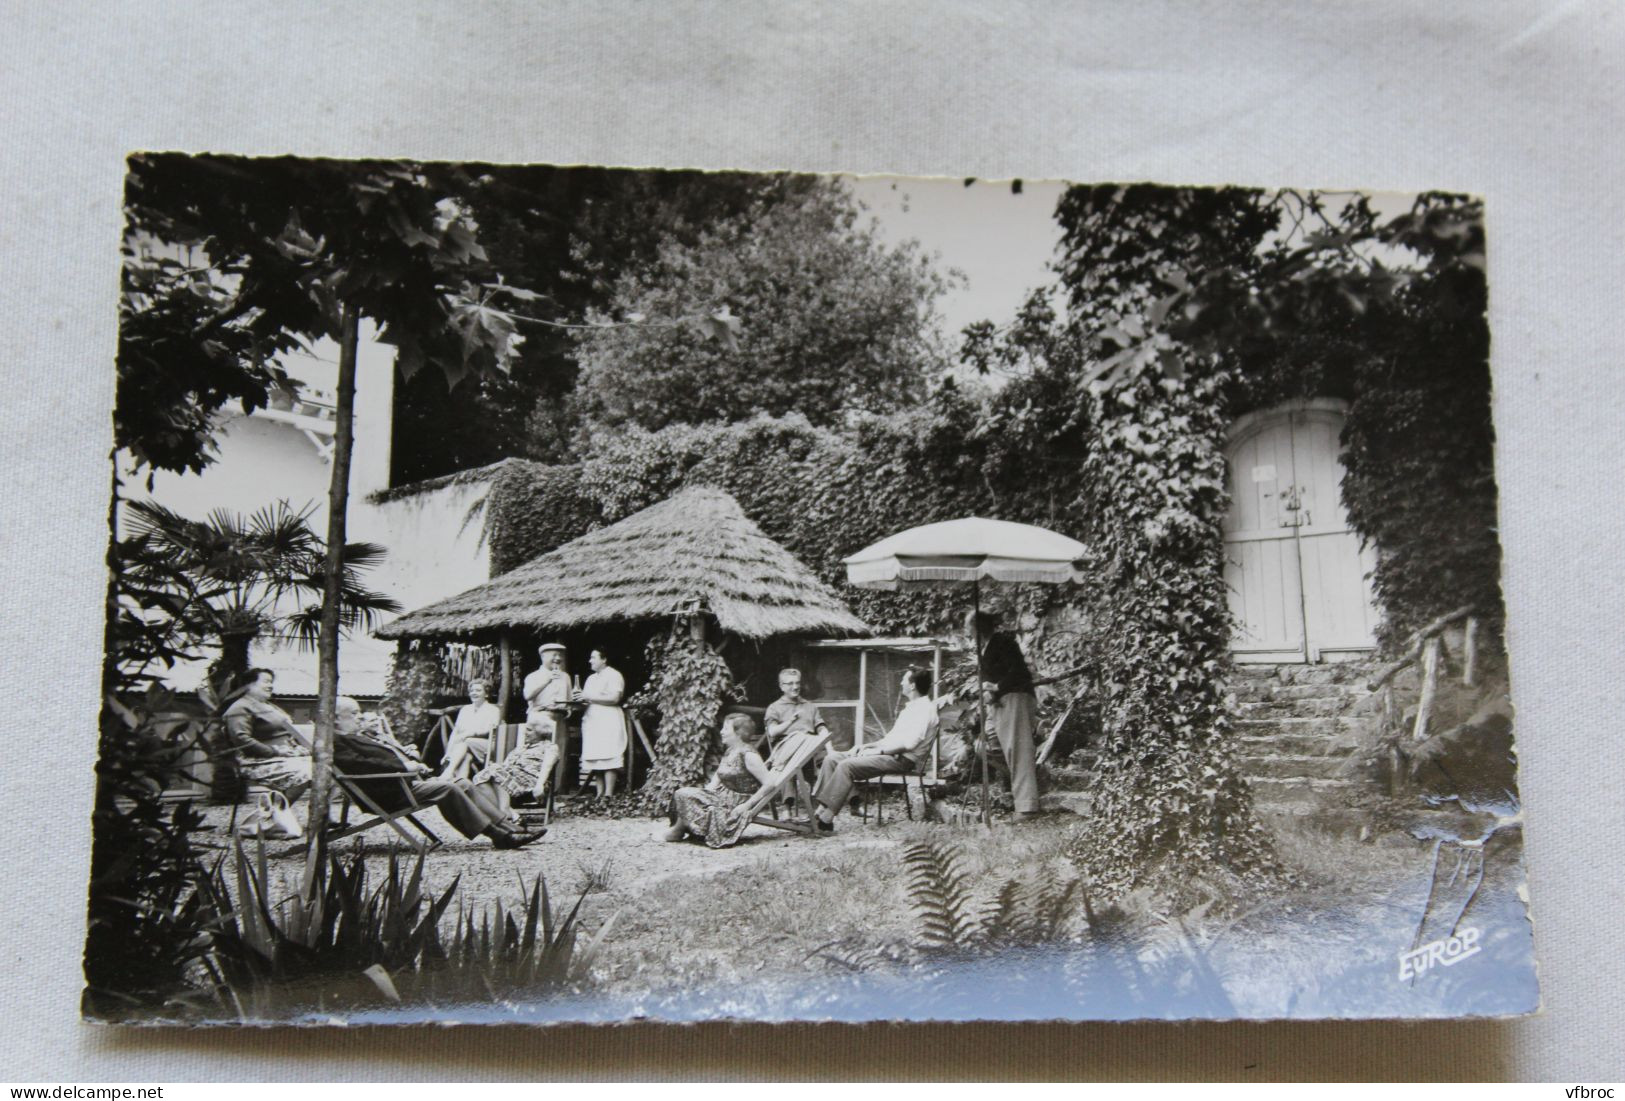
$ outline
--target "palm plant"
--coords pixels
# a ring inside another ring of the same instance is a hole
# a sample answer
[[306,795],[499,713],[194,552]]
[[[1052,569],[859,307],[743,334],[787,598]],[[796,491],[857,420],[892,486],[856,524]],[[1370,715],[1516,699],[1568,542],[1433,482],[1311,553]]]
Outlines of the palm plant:
[[[250,644],[265,637],[296,641],[301,650],[314,650],[319,633],[326,547],[309,522],[314,506],[295,511],[285,499],[247,515],[217,508],[204,520],[193,520],[151,500],[127,503],[131,549],[138,552],[125,560],[163,562],[165,582],[172,591],[165,610],[180,621],[191,638],[217,642],[221,652],[213,671],[237,678],[248,669]],[[345,544],[339,620],[346,630],[371,629],[378,614],[402,610],[398,601],[365,587],[360,579],[386,556],[384,546],[366,542]]]

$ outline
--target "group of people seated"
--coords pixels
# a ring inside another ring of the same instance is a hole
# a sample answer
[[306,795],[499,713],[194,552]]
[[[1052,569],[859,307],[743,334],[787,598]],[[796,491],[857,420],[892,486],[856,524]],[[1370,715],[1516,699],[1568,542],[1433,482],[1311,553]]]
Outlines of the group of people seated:
[[[365,717],[357,700],[340,696],[335,709],[333,759],[337,772],[359,778],[352,781],[379,808],[387,812],[434,805],[448,824],[468,838],[487,836],[496,849],[517,849],[540,837],[544,831],[524,831],[493,778],[436,774],[421,760],[416,748],[397,741],[382,723]],[[247,690],[224,712],[224,725],[247,780],[294,801],[311,785],[313,773],[312,744],[285,711],[272,702],[276,674],[266,669],[249,670]]]
[[[695,837],[714,849],[735,844],[752,819],[745,806],[762,787],[774,782],[772,774],[794,760],[807,740],[829,735],[829,727],[818,719],[816,708],[800,697],[800,671],[787,668],[780,673],[781,698],[768,708],[763,731],[749,715],[735,714],[725,719],[723,731],[724,753],[707,786],[678,788],[673,797],[667,841],[677,842]],[[909,669],[902,677],[900,689],[906,702],[889,733],[879,741],[844,751],[821,746],[809,765],[817,770],[811,794],[814,807],[813,827],[820,832],[833,832],[835,815],[849,802],[855,783],[883,776],[919,772],[928,764],[939,723],[937,702],[931,698],[932,674],[928,669]],[[766,758],[761,754],[763,743],[774,741]]]
[[[469,683],[469,703],[458,710],[438,772],[423,761],[417,748],[396,740],[378,716],[365,716],[355,699],[340,696],[335,715],[334,767],[385,812],[434,805],[452,828],[470,838],[486,836],[497,849],[518,849],[541,837],[547,830],[525,830],[513,808],[517,802],[545,802],[560,770],[560,739],[571,704],[582,708],[580,768],[583,782],[600,798],[613,797],[627,758],[629,722],[621,706],[626,682],[600,649],[591,652],[592,675],[576,686],[563,671],[564,646],[552,642],[539,648],[541,666],[523,681],[526,718],[520,743],[499,760],[493,750],[503,716],[482,682]],[[789,667],[779,674],[780,698],[766,709],[761,726],[748,714],[729,715],[722,726],[723,757],[706,786],[678,788],[670,804],[668,841],[698,839],[714,849],[735,844],[753,818],[752,799],[763,787],[780,782],[788,764],[805,757],[792,783],[810,786],[811,830],[832,833],[836,816],[862,781],[924,770],[938,736],[939,706],[953,697],[934,698],[931,671],[912,667],[903,674],[899,687],[903,704],[890,731],[880,740],[844,751],[828,747],[830,729],[801,691],[801,672]],[[311,741],[272,700],[276,675],[268,669],[250,670],[246,689],[223,715],[230,743],[248,782],[295,800],[312,784]],[[995,632],[996,622],[967,623],[984,638],[982,700],[1009,771],[1018,819],[1038,812],[1034,757],[1032,677],[1013,638]],[[815,751],[802,753],[811,739]]]
[[539,799],[560,762],[559,733],[564,730],[571,704],[581,707],[580,780],[600,799],[614,796],[630,748],[629,722],[621,705],[626,689],[624,677],[610,665],[604,650],[594,648],[589,655],[590,674],[580,686],[574,686],[562,666],[566,648],[556,642],[539,647],[540,667],[526,677],[521,690],[527,704],[522,743],[498,765],[491,762],[492,740],[503,720],[499,709],[489,701],[486,686],[477,680],[469,685],[470,703],[460,709],[445,748],[444,777],[469,777],[479,770],[516,796],[530,795]]
[[[402,800],[437,808],[450,825],[468,837],[487,836],[497,849],[521,848],[547,831],[523,829],[512,808],[517,801],[544,802],[555,780],[561,756],[559,737],[572,704],[581,708],[581,781],[602,799],[614,795],[627,756],[629,723],[621,706],[626,682],[601,649],[590,652],[591,672],[584,683],[574,686],[563,668],[564,646],[552,642],[539,649],[541,666],[523,682],[527,713],[520,744],[498,761],[492,747],[503,717],[481,681],[469,684],[469,703],[459,709],[438,773],[424,762],[417,747],[397,741],[377,716],[365,716],[354,698],[339,697],[335,714],[334,766],[342,775],[380,777],[355,782],[385,812],[404,809]],[[269,669],[251,669],[245,687],[223,716],[230,747],[248,783],[281,794],[291,803],[308,790],[313,777],[311,740],[273,700],[276,675]],[[398,781],[404,773],[415,777],[405,790]]]

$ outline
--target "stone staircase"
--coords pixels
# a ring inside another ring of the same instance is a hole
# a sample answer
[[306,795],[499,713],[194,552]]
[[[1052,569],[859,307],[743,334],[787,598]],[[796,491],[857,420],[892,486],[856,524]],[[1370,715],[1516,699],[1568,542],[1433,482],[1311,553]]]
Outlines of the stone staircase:
[[1356,739],[1374,716],[1375,701],[1363,684],[1374,665],[1360,661],[1310,665],[1238,665],[1232,677],[1232,690],[1238,702],[1238,764],[1251,783],[1257,807],[1270,813],[1305,814],[1348,805],[1359,795],[1372,790],[1373,780],[1367,769],[1352,761]]

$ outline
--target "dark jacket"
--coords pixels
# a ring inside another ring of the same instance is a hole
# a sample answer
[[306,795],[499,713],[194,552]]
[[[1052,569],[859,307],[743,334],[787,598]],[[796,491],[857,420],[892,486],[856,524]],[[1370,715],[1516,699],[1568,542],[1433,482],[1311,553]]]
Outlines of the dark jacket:
[[[333,759],[335,769],[346,776],[385,773],[405,773],[422,774],[422,766],[415,762],[398,747],[363,734],[339,732],[335,735]],[[408,792],[414,781],[406,780],[406,790],[398,778],[356,780],[353,784],[387,812],[415,805]]]
[[1003,632],[995,632],[985,643],[982,659],[982,670],[984,679],[997,684],[997,694],[1025,693],[1030,694],[1034,691],[1033,677],[1020,648],[1014,637]]

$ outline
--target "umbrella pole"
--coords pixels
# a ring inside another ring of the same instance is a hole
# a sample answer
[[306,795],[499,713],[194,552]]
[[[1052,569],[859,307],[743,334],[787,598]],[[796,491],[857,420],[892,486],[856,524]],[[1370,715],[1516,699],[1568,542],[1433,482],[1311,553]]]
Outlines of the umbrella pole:
[[976,651],[977,680],[976,691],[979,719],[979,744],[981,763],[981,806],[983,823],[990,827],[988,746],[987,730],[990,717],[988,704],[983,689],[985,681],[983,666],[984,647],[981,635],[979,579],[973,579],[973,634]]

